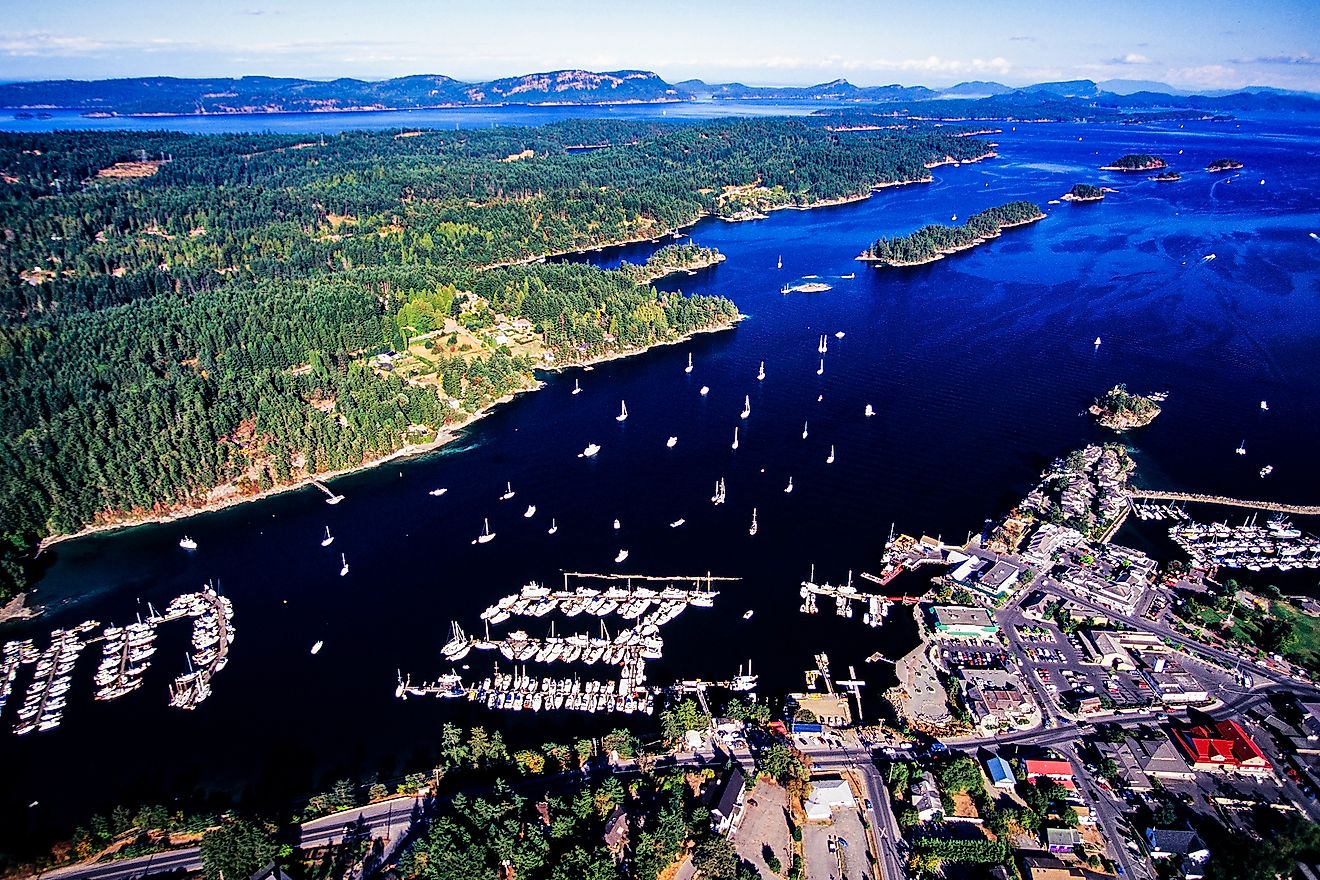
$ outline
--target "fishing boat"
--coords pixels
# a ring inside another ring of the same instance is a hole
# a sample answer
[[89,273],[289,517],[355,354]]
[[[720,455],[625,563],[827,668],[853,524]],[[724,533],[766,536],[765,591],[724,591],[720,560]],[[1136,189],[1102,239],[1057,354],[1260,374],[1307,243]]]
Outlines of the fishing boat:
[[490,532],[488,519],[485,519],[483,531],[476,540],[476,543],[486,543],[494,539],[496,533]]
[[322,547],[326,547],[333,543],[334,539],[327,525],[325,532],[325,535],[320,543]]
[[834,463],[835,459],[835,450],[832,444],[830,448],[830,453],[826,459],[826,463],[830,464]]
[[620,422],[624,422],[628,417],[628,413],[626,407],[626,402],[621,401],[621,410],[620,414],[616,417],[616,421]]
[[193,539],[186,535],[178,541],[178,546],[186,550],[196,550],[198,546],[197,542]]
[[589,443],[585,449],[577,456],[580,458],[590,458],[595,456],[600,450],[601,446],[595,443]]
[[738,428],[739,427],[735,426],[734,436],[731,448],[736,451],[739,447]]
[[444,487],[434,489],[430,490],[428,494],[435,497],[440,497],[447,493],[448,489]]
[[686,520],[681,517],[674,521],[669,524],[671,528],[677,528],[685,524]]
[[750,415],[750,397],[745,395],[745,400],[744,407],[739,416],[743,419],[747,419]]
[[614,560],[616,563],[620,563],[626,560],[629,555],[629,551],[625,549],[621,549],[616,556]]
[[765,361],[761,361],[760,364],[757,376],[757,381],[763,381],[765,377],[764,362]]
[[499,496],[499,500],[508,500],[515,496],[516,493],[511,489],[511,482],[506,484],[506,492]]
[[1261,469],[1259,473],[1260,477],[1264,478],[1271,474],[1274,470],[1272,465],[1267,465]]
[[749,529],[749,535],[753,536],[757,534],[758,529],[757,512],[756,508],[753,508],[752,519]]
[[874,409],[872,405],[868,403],[865,407],[864,412],[865,417],[871,417],[875,415]]
[[582,390],[580,386],[579,380],[575,379],[575,385],[573,390],[571,393],[574,395],[580,394]]
[[343,554],[341,554],[341,564],[340,576],[346,576],[349,571],[349,566],[346,560],[346,556]]
[[824,370],[823,359],[821,359],[818,369],[816,372],[817,376],[823,375]]
[[1260,403],[1260,411],[1268,411],[1269,407],[1267,401],[1263,400]]
[[790,477],[787,485],[784,490],[785,494],[793,492],[793,482],[791,477]]
[[557,524],[554,518],[552,518],[552,525],[548,530],[547,534],[552,535],[557,534]]
[[703,385],[700,390],[700,395],[704,397],[704,396],[708,395],[709,391],[709,387]]
[[530,518],[534,516],[536,512],[536,508],[535,505],[529,505],[523,514],[524,518]]
[[804,427],[801,435],[804,440],[808,438],[808,423],[804,421]]
[[687,364],[685,368],[685,373],[691,373],[693,370],[693,358],[691,353],[689,353],[688,360]]
[[1235,451],[1236,455],[1246,456],[1245,439],[1243,439],[1238,446]]
[[666,444],[667,448],[672,448],[676,445],[678,437],[674,436],[671,436],[667,439]]

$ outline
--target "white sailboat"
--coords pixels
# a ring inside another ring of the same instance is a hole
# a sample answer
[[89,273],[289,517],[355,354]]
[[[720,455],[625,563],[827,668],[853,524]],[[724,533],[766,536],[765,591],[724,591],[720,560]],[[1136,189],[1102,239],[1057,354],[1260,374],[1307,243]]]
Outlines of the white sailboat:
[[334,539],[330,532],[330,531],[327,525],[325,532],[325,536],[321,541],[321,547],[326,547],[333,543]]
[[681,526],[686,522],[685,518],[680,517],[680,518],[670,523],[670,528],[677,528]]
[[489,528],[489,520],[485,518],[483,531],[476,540],[476,543],[486,543],[494,539],[495,533],[491,532]]
[[818,369],[816,372],[817,376],[823,375],[824,370],[823,359],[821,359]]
[[864,414],[867,417],[871,417],[875,415],[874,407],[869,403],[865,405]]
[[581,393],[582,389],[581,389],[579,380],[575,379],[575,387],[571,393],[574,395]]
[[726,496],[725,482],[723,478],[717,479],[715,493],[712,498],[712,503],[718,505],[724,503]]
[[1238,446],[1235,451],[1236,455],[1246,456],[1245,439],[1243,439]]
[[552,518],[552,526],[548,529],[547,534],[552,535],[557,534],[557,524],[554,518]]
[[750,396],[745,396],[744,408],[741,412],[740,417],[743,419],[747,419],[750,415],[751,410],[750,407]]
[[512,490],[511,486],[511,482],[506,483],[506,492],[500,496],[500,500],[508,500],[515,496],[516,493]]
[[524,518],[530,518],[534,516],[536,512],[536,508],[535,505],[529,505],[525,512],[523,513]]
[[440,497],[447,493],[447,488],[441,487],[429,491],[429,495],[436,497]]
[[674,436],[671,436],[667,439],[666,444],[667,448],[672,448],[676,445],[678,437]]
[[582,453],[579,453],[578,458],[590,458],[595,456],[600,450],[601,446],[595,443],[589,443]]
[[616,556],[614,561],[617,563],[620,563],[626,560],[629,554],[629,551],[625,549],[621,549]]
[[700,390],[700,395],[704,397],[709,393],[709,387],[703,385]]
[[621,422],[625,421],[628,417],[628,413],[626,407],[626,402],[621,401],[621,411],[620,415],[616,416],[616,421]]
[[823,334],[821,338],[820,349],[820,353],[828,353],[828,336]]
[[1094,347],[1096,348],[1100,347],[1101,343],[1101,337],[1097,336],[1094,341]]
[[310,650],[310,654],[314,656],[319,653],[322,648],[324,644],[323,640],[318,640],[313,645]]
[[753,536],[757,534],[758,529],[757,512],[756,508],[753,508],[752,519],[749,529],[749,535]]
[[341,564],[340,576],[346,576],[349,571],[349,566],[346,560],[346,556],[343,554],[341,554]]
[[687,364],[685,368],[685,373],[691,373],[693,370],[693,358],[691,353],[689,353],[688,360]]
[[764,361],[761,361],[757,376],[757,381],[763,381],[765,378]]
[[804,440],[808,438],[808,423],[804,421],[804,427],[801,435]]
[[835,450],[834,445],[831,445],[829,454],[826,460],[826,464],[832,464],[835,460]]
[[736,451],[739,447],[738,428],[739,427],[735,426],[734,436],[731,448]]
[[791,475],[788,481],[788,483],[784,491],[786,494],[792,492],[794,487],[793,486],[793,481]]
[[196,550],[198,546],[197,542],[193,539],[186,535],[178,541],[178,546],[186,550]]
[[779,255],[778,259],[777,260],[777,269],[782,269],[782,255]]

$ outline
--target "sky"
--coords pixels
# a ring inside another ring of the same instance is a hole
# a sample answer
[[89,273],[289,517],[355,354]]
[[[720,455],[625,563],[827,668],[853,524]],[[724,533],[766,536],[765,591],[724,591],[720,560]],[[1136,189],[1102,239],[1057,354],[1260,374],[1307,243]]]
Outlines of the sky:
[[475,81],[561,68],[653,70],[671,82],[690,78],[761,85],[802,85],[844,78],[858,85],[900,84],[939,87],[979,78],[1015,85],[1065,79],[1135,79],[1205,90],[1264,85],[1320,92],[1320,3],[1315,0],[1102,0],[1004,0],[895,2],[891,0],[683,0],[588,2],[582,0],[208,0],[4,0],[0,17],[0,80],[77,79],[165,75],[189,77],[259,75],[375,79],[430,72]]

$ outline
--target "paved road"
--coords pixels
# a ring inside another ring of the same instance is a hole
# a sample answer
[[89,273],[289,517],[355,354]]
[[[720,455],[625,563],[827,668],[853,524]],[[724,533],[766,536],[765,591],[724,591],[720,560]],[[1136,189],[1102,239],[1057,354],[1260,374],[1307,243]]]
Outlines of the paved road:
[[856,770],[859,774],[873,807],[865,813],[876,834],[883,880],[906,880],[906,847],[892,809],[892,802],[882,776],[874,763],[872,750],[865,748],[845,749],[813,750],[805,752],[818,770],[831,771]]

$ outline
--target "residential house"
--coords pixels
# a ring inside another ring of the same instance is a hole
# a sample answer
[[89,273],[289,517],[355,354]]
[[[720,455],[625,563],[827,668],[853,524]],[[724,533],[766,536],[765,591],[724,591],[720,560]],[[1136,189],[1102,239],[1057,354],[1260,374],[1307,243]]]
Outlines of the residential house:
[[738,766],[734,765],[722,792],[711,811],[711,830],[718,834],[729,834],[734,830],[742,817],[745,792],[745,781],[743,773]]
[[1184,876],[1189,880],[1200,880],[1204,875],[1204,868],[1210,856],[1210,851],[1198,834],[1193,830],[1149,828],[1144,832],[1150,857],[1154,859],[1180,858]]
[[1022,861],[1025,874],[1028,880],[1083,880],[1087,875],[1079,868],[1065,864],[1055,856],[1041,852],[1024,855]]
[[616,865],[622,864],[626,857],[626,853],[629,843],[629,828],[627,814],[622,806],[616,806],[605,821],[604,844],[613,857]]
[[1004,759],[998,756],[992,756],[986,760],[985,766],[993,787],[1006,790],[1013,790],[1017,784],[1011,765]]
[[922,822],[928,822],[943,813],[943,804],[940,792],[932,773],[926,771],[919,780],[911,786],[910,792],[912,805],[917,813],[918,819]]
[[1047,828],[1046,833],[1046,842],[1048,850],[1052,853],[1062,854],[1067,853],[1073,853],[1075,848],[1082,844],[1082,836],[1076,829],[1068,828]]

